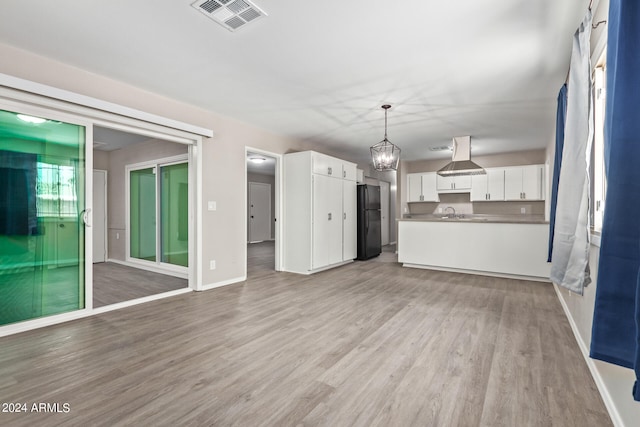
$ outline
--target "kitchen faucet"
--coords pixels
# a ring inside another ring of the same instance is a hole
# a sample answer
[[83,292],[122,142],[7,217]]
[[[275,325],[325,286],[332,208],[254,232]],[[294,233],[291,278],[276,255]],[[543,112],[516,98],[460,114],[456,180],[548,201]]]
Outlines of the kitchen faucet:
[[[449,207],[445,208],[446,217],[451,218],[456,218],[456,212],[454,207],[448,206]],[[450,217],[448,211],[450,209],[452,211],[452,215]]]

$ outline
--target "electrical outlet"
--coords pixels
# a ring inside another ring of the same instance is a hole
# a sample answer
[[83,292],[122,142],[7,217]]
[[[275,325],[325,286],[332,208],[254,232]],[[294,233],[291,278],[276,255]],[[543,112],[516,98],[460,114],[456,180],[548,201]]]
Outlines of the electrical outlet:
[[208,210],[211,211],[216,211],[217,209],[217,205],[216,201],[208,201]]
[[216,268],[216,261],[214,260],[210,260],[210,270],[215,270]]
[[443,208],[441,207],[438,208],[438,213],[443,213]]
[[116,240],[119,240],[120,238],[120,234],[118,233],[116,233]]
[[526,214],[526,209],[525,207],[521,207],[521,214]]

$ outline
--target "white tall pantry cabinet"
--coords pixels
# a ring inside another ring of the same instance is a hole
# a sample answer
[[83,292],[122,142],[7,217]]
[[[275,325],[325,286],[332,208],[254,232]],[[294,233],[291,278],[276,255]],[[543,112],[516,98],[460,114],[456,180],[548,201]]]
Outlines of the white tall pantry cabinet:
[[306,151],[284,155],[284,247],[283,266],[285,271],[305,274],[309,274],[349,262],[357,257],[356,236],[356,164],[312,151]]

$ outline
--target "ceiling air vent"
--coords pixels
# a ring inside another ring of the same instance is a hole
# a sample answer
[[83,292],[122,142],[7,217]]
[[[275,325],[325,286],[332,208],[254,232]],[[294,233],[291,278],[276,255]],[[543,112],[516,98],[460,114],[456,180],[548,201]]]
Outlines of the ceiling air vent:
[[229,30],[233,31],[244,26],[249,22],[268,15],[249,0],[199,0],[192,4],[192,6],[208,17]]
[[445,146],[429,147],[430,152],[431,151],[450,151],[452,150],[452,146],[450,145],[443,145]]

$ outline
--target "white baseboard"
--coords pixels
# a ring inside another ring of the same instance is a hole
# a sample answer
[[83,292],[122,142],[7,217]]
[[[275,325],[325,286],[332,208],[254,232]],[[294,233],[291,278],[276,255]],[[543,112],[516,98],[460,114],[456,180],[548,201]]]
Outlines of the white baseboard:
[[93,315],[93,312],[87,309],[83,309],[50,316],[46,316],[30,320],[23,321],[3,326],[0,327],[0,337],[6,336],[23,332],[48,326],[63,323]]
[[614,426],[619,427],[626,427],[608,389],[599,370],[594,361],[589,355],[589,350],[581,335],[573,317],[558,286],[554,282],[553,286],[566,316],[569,322],[575,338],[592,376],[600,393]]
[[184,273],[171,270],[167,269],[160,268],[150,265],[148,266],[144,264],[125,261],[110,258],[105,262],[110,262],[130,267],[152,272],[171,276],[184,279],[188,279],[188,272]]
[[198,291],[204,291],[212,289],[229,285],[240,282],[245,281],[247,277],[246,278],[246,275],[243,276],[226,280],[205,285],[204,285],[199,289],[196,290]]
[[549,278],[544,277],[520,275],[492,272],[474,270],[470,270],[437,266],[407,263],[402,263],[403,267],[423,269],[451,272],[466,274],[479,275],[483,276],[505,278],[519,280],[535,281],[549,283]]
[[190,288],[184,288],[153,295],[139,298],[96,308],[93,309],[92,314],[98,314],[115,310],[140,304],[165,298],[179,295],[192,292],[194,291]]

